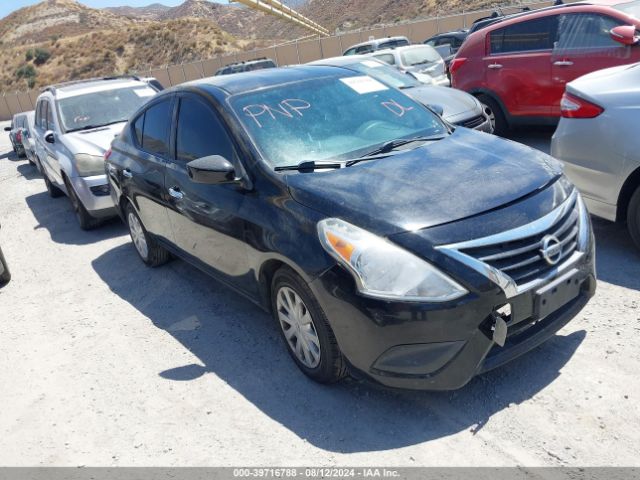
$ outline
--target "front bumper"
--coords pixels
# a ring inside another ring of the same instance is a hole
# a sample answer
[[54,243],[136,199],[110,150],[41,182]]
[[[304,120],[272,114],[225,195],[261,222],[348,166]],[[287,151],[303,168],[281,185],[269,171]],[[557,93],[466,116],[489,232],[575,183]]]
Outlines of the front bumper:
[[105,175],[98,175],[87,177],[76,177],[71,179],[72,186],[78,197],[90,215],[96,218],[106,218],[116,216],[117,212],[114,204],[109,192],[109,184]]
[[[552,336],[575,316],[593,295],[596,287],[595,260],[592,236],[590,248],[564,275],[571,271],[571,281],[576,283],[577,295],[551,312],[537,313],[540,302],[536,302],[536,294],[555,282],[565,281],[558,276],[535,288],[508,299],[498,287],[479,293],[471,294],[457,302],[442,305],[413,303],[389,302],[364,297],[357,293],[355,284],[349,273],[339,266],[332,268],[310,284],[329,320],[339,345],[349,364],[353,375],[364,377],[389,387],[426,390],[450,390],[462,387],[476,375],[497,367],[531,350]],[[497,309],[509,302],[515,311],[507,322],[506,342],[503,347],[497,346],[492,328]]]

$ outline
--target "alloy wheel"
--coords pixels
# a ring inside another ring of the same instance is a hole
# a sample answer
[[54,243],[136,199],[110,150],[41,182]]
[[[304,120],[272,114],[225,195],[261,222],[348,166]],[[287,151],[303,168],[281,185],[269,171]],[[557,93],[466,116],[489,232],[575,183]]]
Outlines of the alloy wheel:
[[488,118],[490,123],[492,133],[495,129],[496,120],[495,115],[491,108],[485,104],[482,104],[482,107],[485,114]]
[[137,216],[133,212],[129,212],[128,217],[128,223],[131,237],[135,247],[138,252],[143,259],[148,259],[148,247],[145,233],[139,220]]
[[321,355],[320,342],[311,314],[304,303],[301,297],[292,289],[288,287],[283,287],[278,291],[276,303],[279,322],[291,350],[299,361],[305,366],[309,368],[316,368],[320,363]]

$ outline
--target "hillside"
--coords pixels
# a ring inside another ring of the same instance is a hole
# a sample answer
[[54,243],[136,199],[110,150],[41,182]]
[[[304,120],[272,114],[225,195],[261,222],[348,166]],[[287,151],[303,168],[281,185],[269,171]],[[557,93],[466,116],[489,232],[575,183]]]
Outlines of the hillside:
[[5,45],[0,51],[0,90],[23,90],[66,80],[125,73],[135,70],[208,58],[253,47],[243,40],[238,40],[222,30],[212,20],[188,18],[158,22],[131,22],[123,26],[64,38],[51,38],[47,41],[12,48]]

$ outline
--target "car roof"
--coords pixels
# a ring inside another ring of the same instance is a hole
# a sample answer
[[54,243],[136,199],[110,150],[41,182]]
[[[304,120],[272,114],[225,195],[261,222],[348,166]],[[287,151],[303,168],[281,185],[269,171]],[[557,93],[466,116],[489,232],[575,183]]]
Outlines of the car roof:
[[313,66],[301,65],[266,69],[205,78],[182,84],[172,88],[166,92],[173,92],[193,88],[197,88],[209,91],[221,90],[230,95],[234,95],[285,84],[323,77],[351,76],[355,74],[351,71],[337,67],[325,66]]
[[430,45],[422,44],[417,44],[398,47],[394,48],[382,49],[371,53],[371,55],[376,55],[384,53],[402,52],[404,51],[416,49],[422,49],[426,48],[433,49]]
[[65,83],[55,84],[44,88],[44,93],[48,92],[57,98],[66,98],[84,94],[121,88],[140,86],[149,86],[146,82],[135,77],[116,77],[112,78],[104,78],[75,81]]
[[386,41],[408,40],[407,36],[394,36],[390,37],[386,37],[365,41],[351,46],[346,49],[351,51],[351,49],[366,45],[375,45],[381,43],[388,42]]
[[359,55],[339,56],[327,58],[310,62],[306,65],[332,66],[337,67],[343,67],[359,63],[365,60],[373,61],[384,65],[384,63],[379,60],[374,58],[369,54]]

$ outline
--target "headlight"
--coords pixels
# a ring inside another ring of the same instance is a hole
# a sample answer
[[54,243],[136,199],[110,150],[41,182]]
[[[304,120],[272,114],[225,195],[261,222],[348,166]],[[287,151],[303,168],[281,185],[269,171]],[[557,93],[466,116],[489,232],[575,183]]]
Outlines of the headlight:
[[405,250],[384,239],[339,219],[331,218],[318,222],[318,231],[321,243],[328,252],[354,274],[360,292],[365,295],[379,298],[431,302],[442,302],[459,298],[467,293],[466,289],[428,263]]
[[103,175],[105,173],[104,164],[104,158],[101,156],[97,156],[85,154],[75,154],[75,161],[76,167],[80,176],[83,177],[99,175]]

